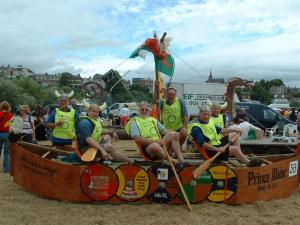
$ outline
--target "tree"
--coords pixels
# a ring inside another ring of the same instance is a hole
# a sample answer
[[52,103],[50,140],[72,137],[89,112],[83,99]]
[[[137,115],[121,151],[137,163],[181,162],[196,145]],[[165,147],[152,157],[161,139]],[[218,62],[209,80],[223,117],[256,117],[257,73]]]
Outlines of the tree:
[[59,86],[71,86],[72,81],[73,77],[71,73],[65,72],[64,71],[61,75],[60,79],[59,80]]
[[256,100],[261,102],[265,104],[270,104],[272,98],[268,90],[265,89],[264,84],[265,83],[258,82],[257,81],[251,91],[251,98],[252,100]]

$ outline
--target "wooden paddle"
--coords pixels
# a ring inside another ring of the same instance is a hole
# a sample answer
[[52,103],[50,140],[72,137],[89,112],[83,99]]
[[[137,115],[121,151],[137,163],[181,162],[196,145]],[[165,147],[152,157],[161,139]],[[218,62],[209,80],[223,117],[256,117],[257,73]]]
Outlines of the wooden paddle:
[[[219,152],[216,154],[211,158],[207,160],[194,170],[192,174],[195,179],[201,176],[202,173],[207,170],[207,169],[211,164],[222,152]],[[239,136],[237,135],[236,135],[232,138],[231,142],[235,142]],[[224,146],[226,150],[230,145],[232,143],[229,143]]]
[[167,150],[165,145],[159,132],[157,127],[153,121],[153,123],[157,133],[159,136],[160,140],[162,140],[163,146],[164,151],[170,164],[175,176],[180,188],[188,207],[191,212],[192,210],[192,208],[189,200],[186,193],[185,189],[183,187],[178,175],[175,167]]
[[91,148],[88,148],[86,152],[84,152],[81,156],[81,161],[86,162],[90,162],[94,160],[96,156],[97,152],[97,149],[93,147],[89,147]]

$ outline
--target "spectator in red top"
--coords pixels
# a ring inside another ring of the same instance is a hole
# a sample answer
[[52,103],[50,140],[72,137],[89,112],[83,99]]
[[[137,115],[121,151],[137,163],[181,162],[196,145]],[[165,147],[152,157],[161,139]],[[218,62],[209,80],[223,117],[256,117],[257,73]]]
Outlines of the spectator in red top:
[[10,114],[11,108],[8,102],[6,101],[2,101],[0,104],[0,157],[2,152],[2,148],[4,145],[4,151],[3,168],[3,172],[5,173],[9,172],[10,168],[10,158],[9,141],[8,137],[9,133],[9,123],[13,116],[11,112]]

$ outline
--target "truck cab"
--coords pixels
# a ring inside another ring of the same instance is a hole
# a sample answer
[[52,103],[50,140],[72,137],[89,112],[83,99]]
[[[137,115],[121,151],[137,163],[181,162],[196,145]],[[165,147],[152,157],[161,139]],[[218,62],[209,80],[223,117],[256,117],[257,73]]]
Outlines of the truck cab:
[[248,114],[249,123],[250,123],[262,129],[270,128],[274,126],[279,122],[281,122],[285,124],[296,124],[281,115],[276,111],[269,107],[263,104],[257,103],[242,102],[239,102],[235,103],[235,109],[238,113],[239,109],[243,108],[245,109],[247,114]]

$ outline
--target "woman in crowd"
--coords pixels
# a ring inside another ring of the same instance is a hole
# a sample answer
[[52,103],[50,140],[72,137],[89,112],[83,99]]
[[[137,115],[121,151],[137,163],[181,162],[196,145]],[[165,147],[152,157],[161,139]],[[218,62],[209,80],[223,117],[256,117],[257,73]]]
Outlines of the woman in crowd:
[[23,122],[23,128],[21,132],[21,141],[32,143],[36,141],[35,136],[35,131],[34,122],[33,118],[29,115],[30,111],[30,109],[28,105],[21,105],[20,108],[20,117],[22,118]]
[[2,152],[2,148],[4,145],[4,151],[3,168],[3,172],[5,173],[9,172],[10,168],[10,160],[9,141],[8,137],[9,133],[9,122],[13,116],[11,112],[10,114],[11,108],[8,102],[4,101],[3,100],[0,104],[0,157]]

